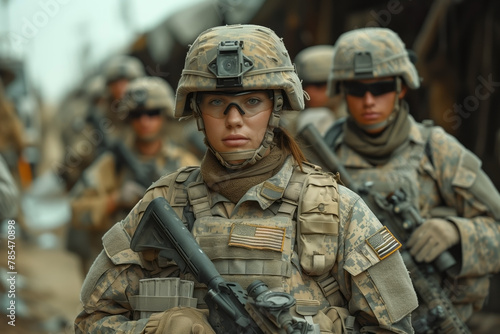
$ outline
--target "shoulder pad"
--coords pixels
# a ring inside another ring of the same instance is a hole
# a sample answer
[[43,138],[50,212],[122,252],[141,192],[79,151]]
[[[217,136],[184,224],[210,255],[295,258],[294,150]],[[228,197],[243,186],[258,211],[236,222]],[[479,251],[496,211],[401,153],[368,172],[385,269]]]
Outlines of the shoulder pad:
[[200,168],[196,166],[185,166],[180,168],[176,171],[163,176],[151,185],[148,190],[159,187],[164,186],[171,186],[174,182],[178,183],[182,183],[187,180],[187,179],[192,172]]
[[140,258],[139,254],[130,249],[130,242],[131,238],[124,228],[120,221],[111,228],[106,233],[102,238],[103,242],[104,250],[109,258],[115,265],[122,264],[137,264],[142,266],[141,258]]
[[184,167],[178,170],[176,179],[174,180],[178,183],[184,183],[194,171],[198,170],[199,172],[200,167],[196,166],[187,166],[189,167]]

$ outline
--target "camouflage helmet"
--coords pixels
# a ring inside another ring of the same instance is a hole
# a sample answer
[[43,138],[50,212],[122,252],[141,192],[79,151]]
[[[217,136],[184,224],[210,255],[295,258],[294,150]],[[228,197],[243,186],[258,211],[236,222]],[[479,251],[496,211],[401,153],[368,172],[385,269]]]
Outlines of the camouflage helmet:
[[283,42],[271,29],[262,26],[247,24],[236,24],[211,28],[201,33],[190,47],[185,60],[185,65],[177,89],[175,108],[175,118],[190,116],[195,111],[191,99],[192,93],[206,91],[265,90],[283,90],[286,96],[283,109],[300,110],[304,108],[303,92],[300,81]]
[[334,46],[333,65],[329,76],[328,89],[327,93],[331,96],[339,93],[339,82],[346,80],[356,80],[392,76],[398,76],[402,77],[407,86],[412,89],[417,89],[420,85],[420,79],[416,69],[403,42],[395,32],[387,28],[372,27],[366,28],[358,29],[344,33],[338,39]]
[[104,71],[104,75],[106,79],[107,84],[120,79],[126,79],[131,80],[145,75],[144,67],[140,60],[134,57],[126,55],[119,55],[111,59],[105,64]]
[[173,114],[174,93],[172,87],[164,80],[158,77],[143,77],[133,80],[128,84],[123,97],[120,103],[120,111],[128,114],[129,112],[140,109],[150,110],[153,109],[161,109],[165,116]]
[[294,60],[298,75],[301,80],[303,80],[304,84],[315,83],[326,83],[328,80],[329,74],[332,67],[334,47],[331,45],[315,45],[304,49],[297,54]]

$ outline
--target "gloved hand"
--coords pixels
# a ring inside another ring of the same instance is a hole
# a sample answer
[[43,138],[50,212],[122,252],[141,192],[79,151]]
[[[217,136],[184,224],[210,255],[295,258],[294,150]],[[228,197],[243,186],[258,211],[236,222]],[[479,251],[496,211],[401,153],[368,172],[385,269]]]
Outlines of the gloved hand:
[[146,190],[143,186],[132,180],[126,180],[119,191],[118,202],[118,206],[126,208],[132,208],[143,196]]
[[458,229],[453,222],[438,218],[432,218],[427,220],[413,232],[407,243],[410,253],[414,257],[417,262],[431,262],[446,250],[458,243],[460,239],[460,237]]
[[144,334],[168,334],[172,333],[181,334],[216,334],[208,322],[208,310],[204,310],[185,307],[184,308],[176,307],[163,312],[152,314],[144,329]]

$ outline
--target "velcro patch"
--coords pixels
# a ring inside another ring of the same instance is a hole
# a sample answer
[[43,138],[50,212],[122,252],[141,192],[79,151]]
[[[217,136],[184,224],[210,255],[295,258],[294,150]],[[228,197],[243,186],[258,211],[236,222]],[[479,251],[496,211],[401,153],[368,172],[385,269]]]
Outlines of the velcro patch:
[[247,224],[232,224],[228,246],[238,246],[252,249],[271,250],[281,252],[283,251],[286,229],[284,228],[263,226]]
[[365,240],[368,244],[374,251],[379,259],[382,260],[389,256],[396,251],[401,248],[402,244],[396,239],[386,226],[384,226],[378,231],[374,234]]

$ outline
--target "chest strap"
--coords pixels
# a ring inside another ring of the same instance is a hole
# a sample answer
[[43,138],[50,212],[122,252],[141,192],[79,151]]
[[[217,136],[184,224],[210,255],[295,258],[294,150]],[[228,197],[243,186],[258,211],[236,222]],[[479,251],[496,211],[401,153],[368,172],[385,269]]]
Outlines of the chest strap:
[[193,209],[194,216],[197,220],[202,217],[209,216],[211,215],[211,210],[207,187],[200,177],[196,182],[189,183],[187,190],[189,201]]

